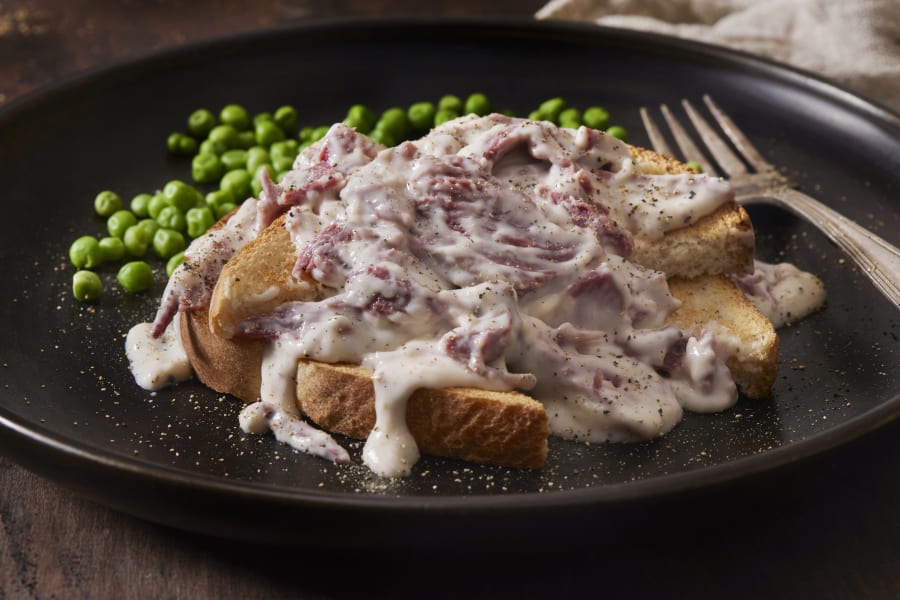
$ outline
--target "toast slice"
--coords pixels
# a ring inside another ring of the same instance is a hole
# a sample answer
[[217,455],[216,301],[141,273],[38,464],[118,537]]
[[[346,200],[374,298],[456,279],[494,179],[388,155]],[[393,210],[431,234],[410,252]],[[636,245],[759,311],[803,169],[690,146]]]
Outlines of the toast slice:
[[673,278],[668,279],[670,292],[683,303],[670,317],[670,322],[690,334],[698,335],[706,327],[722,327],[737,340],[735,350],[726,363],[736,384],[745,396],[755,399],[765,398],[769,394],[777,373],[778,337],[770,320],[760,312],[730,278],[719,275],[698,277],[693,279]]
[[[548,420],[542,404],[525,394],[465,388],[441,389],[419,389],[409,399],[406,416],[409,429],[422,451],[431,455],[463,459],[471,462],[537,469],[543,465],[547,454]],[[357,439],[366,439],[375,423],[375,394],[370,371],[358,365],[329,364],[301,359],[298,366],[297,404],[300,412],[325,430]],[[259,399],[261,365],[266,341],[239,337],[228,339],[210,332],[207,309],[193,309],[181,318],[181,337],[198,380],[218,392],[233,395],[248,404]]]
[[[647,267],[664,272],[671,276],[690,278],[706,274],[717,274],[733,272],[752,272],[755,241],[752,224],[746,210],[735,202],[721,206],[712,213],[687,226],[669,231],[661,240],[651,240],[635,237],[634,260]],[[690,167],[672,158],[641,147],[629,146],[629,152],[641,172],[647,174],[675,174],[692,172]]]
[[[406,414],[407,426],[422,451],[431,455],[457,458],[472,462],[526,468],[539,468],[544,464],[547,452],[548,422],[543,404],[524,394],[469,388],[420,389],[413,393],[408,402]],[[358,439],[366,439],[376,422],[375,395],[370,370],[356,365],[330,364],[301,359],[298,368],[297,400],[300,411],[323,429]]]
[[281,215],[255,239],[224,266],[214,289],[209,312],[209,328],[214,334],[228,338],[232,338],[236,323],[250,316],[267,313],[281,304],[294,300],[314,300],[322,297],[322,288],[313,280],[294,277],[292,272],[297,252],[288,230],[284,227],[285,215]]
[[[248,317],[266,313],[282,303],[294,300],[317,300],[324,296],[325,290],[314,281],[298,279],[292,273],[298,251],[284,225],[286,219],[283,214],[224,266],[215,287],[209,309],[210,328],[217,336],[233,337],[235,324]],[[664,272],[668,275],[690,278],[706,274],[741,273],[753,272],[754,232],[749,216],[743,207],[734,202],[723,205],[710,214],[682,228],[671,230],[661,240],[649,240],[638,236],[634,238],[634,260],[645,267]],[[646,174],[677,173],[691,173],[690,168],[674,159],[643,148],[629,146],[629,150],[639,170]]]

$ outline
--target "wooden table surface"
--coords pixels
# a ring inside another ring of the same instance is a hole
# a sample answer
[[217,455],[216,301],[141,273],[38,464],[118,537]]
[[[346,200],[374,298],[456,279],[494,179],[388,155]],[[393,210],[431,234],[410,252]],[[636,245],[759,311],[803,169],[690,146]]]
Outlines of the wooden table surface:
[[[472,548],[452,548],[430,553],[344,551],[260,546],[212,539],[151,524],[99,506],[0,457],[0,598],[158,598],[505,597],[552,597],[588,593],[594,596],[776,598],[898,598],[900,589],[900,423],[894,423],[841,449],[789,470],[757,479],[753,494],[741,488],[716,494],[717,510],[704,513],[680,508],[665,527],[575,545],[499,553]],[[295,0],[182,0],[44,0],[0,2],[0,107],[23,94],[78,71],[205,37],[316,17],[407,15],[532,15],[542,1],[482,1]]]

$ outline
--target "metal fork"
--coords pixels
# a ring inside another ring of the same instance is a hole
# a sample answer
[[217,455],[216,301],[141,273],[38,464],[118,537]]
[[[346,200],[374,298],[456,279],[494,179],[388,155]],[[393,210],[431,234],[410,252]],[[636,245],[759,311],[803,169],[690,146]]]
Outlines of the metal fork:
[[[788,209],[816,226],[848,255],[872,281],[878,290],[900,309],[900,250],[875,234],[811,197],[791,187],[787,179],[770,163],[766,161],[729,117],[713,101],[708,95],[704,95],[703,100],[721,129],[750,166],[752,170],[736,155],[725,141],[687,99],[682,101],[682,106],[714,159],[732,183],[739,203],[763,202]],[[661,105],[660,110],[685,160],[697,162],[707,174],[720,175],[689,136],[686,131],[666,105]],[[647,109],[642,107],[640,113],[654,149],[661,154],[675,156]]]

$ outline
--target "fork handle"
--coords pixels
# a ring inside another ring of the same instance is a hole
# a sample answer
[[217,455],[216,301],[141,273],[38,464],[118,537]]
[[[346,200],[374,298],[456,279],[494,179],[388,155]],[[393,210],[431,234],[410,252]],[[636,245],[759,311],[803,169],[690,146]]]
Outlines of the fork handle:
[[874,284],[896,307],[900,310],[900,250],[880,237],[813,198],[799,191],[787,188],[771,192],[775,199],[781,201],[784,207],[804,218],[820,228],[822,232],[844,250]]

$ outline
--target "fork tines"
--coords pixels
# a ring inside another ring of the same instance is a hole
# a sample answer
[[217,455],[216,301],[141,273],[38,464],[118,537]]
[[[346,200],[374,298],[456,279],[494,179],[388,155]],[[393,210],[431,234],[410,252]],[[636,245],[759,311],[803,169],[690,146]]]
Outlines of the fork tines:
[[[717,165],[730,177],[740,176],[748,173],[747,165],[715,129],[688,100],[684,99],[681,103],[684,110]],[[721,130],[748,163],[758,172],[774,171],[774,167],[766,161],[729,117],[715,103],[709,95],[704,95],[703,100]],[[704,171],[712,175],[719,175],[718,170],[703,151],[698,147],[667,105],[662,104],[660,110],[684,159],[698,163]],[[640,108],[640,114],[652,145],[657,152],[674,156],[663,134],[646,108]]]

